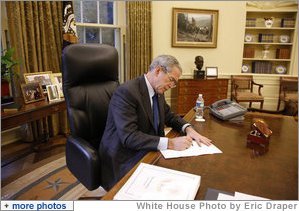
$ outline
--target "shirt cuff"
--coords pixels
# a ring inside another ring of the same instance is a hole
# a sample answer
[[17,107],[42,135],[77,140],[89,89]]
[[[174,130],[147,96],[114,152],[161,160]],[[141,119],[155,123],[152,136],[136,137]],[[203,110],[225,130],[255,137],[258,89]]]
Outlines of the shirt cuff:
[[166,150],[168,146],[168,138],[164,137],[160,137],[159,143],[157,147],[158,150]]
[[184,125],[183,124],[182,131],[184,133],[186,133],[186,131],[185,131],[187,127],[192,126],[191,124],[187,123]]

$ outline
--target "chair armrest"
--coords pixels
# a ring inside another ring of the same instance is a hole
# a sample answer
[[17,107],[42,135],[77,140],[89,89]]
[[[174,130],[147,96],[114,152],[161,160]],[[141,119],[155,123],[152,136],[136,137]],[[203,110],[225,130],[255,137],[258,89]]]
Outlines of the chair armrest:
[[258,91],[258,93],[261,97],[261,88],[263,88],[263,85],[261,84],[256,83],[253,81],[252,80],[252,84],[255,85],[259,86]]
[[71,134],[67,139],[66,148],[66,162],[69,169],[80,182],[89,190],[93,190],[99,187],[101,183],[100,158],[99,159],[98,149],[96,149],[92,146],[85,140],[78,137],[74,138]]
[[234,92],[234,94],[237,98],[237,91],[239,87],[239,85],[235,84],[233,84]]

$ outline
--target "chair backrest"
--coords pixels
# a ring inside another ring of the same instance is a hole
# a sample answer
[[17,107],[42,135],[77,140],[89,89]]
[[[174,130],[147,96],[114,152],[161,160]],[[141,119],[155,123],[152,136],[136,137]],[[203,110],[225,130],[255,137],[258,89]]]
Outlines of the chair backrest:
[[236,75],[232,75],[231,77],[232,91],[234,87],[234,84],[238,85],[238,89],[251,89],[251,85],[253,78],[252,76],[244,76]]
[[296,77],[280,77],[280,93],[285,92],[297,92],[298,90],[298,78]]
[[67,109],[71,133],[73,137],[79,137],[85,139],[94,147],[98,149],[99,145],[106,123],[109,103],[112,95],[118,84],[118,54],[115,48],[107,45],[93,44],[73,44],[66,47],[63,52],[63,89],[65,98],[67,105]]

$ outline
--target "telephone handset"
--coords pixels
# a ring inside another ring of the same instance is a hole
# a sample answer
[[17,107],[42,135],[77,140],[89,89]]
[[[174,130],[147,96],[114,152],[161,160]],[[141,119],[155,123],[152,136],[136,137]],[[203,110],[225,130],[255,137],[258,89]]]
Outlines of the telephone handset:
[[246,113],[247,109],[239,105],[239,104],[228,99],[225,99],[217,101],[210,106],[210,110],[213,115],[223,120],[227,120],[235,117],[243,115]]

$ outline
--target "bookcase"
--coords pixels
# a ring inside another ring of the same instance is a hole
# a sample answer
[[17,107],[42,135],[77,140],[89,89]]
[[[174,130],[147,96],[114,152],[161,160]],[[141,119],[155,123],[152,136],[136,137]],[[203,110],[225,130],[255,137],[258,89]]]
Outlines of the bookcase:
[[259,74],[272,74],[287,75],[291,74],[290,68],[292,60],[291,59],[295,47],[293,47],[296,39],[297,14],[297,10],[287,11],[250,11],[252,10],[246,12],[246,20],[243,53],[243,57],[241,71],[242,73]]

